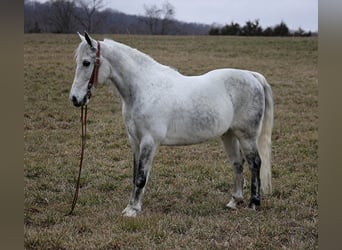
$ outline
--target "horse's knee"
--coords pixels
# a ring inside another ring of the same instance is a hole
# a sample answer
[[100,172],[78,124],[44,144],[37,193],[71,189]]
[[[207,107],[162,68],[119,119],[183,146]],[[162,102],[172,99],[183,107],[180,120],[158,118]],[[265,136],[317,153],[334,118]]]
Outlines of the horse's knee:
[[242,174],[243,172],[243,163],[241,162],[233,162],[233,168],[235,173],[238,174]]

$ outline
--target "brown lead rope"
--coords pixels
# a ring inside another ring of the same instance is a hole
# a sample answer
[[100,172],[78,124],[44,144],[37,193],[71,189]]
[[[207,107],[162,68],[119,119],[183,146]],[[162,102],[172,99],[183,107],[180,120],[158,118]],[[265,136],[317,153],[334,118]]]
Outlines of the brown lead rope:
[[81,147],[81,153],[79,166],[79,170],[77,182],[73,200],[71,210],[68,214],[69,215],[71,215],[73,213],[78,197],[79,192],[80,184],[81,173],[84,155],[84,151],[86,142],[86,134],[87,114],[87,105],[83,106],[85,107],[81,106],[81,122],[82,126]]
[[[86,134],[87,112],[87,105],[82,105],[81,108],[81,121],[82,127],[81,148],[81,152],[78,177],[76,187],[72,204],[71,210],[68,214],[68,216],[72,214],[76,205],[77,200],[80,186],[80,180],[83,161],[85,145],[86,143]],[[87,92],[87,96],[89,100],[91,97],[91,90],[93,87],[93,85],[96,89],[98,82],[98,77],[100,62],[100,42],[97,42],[97,47],[96,58],[92,74],[90,79],[88,83]]]

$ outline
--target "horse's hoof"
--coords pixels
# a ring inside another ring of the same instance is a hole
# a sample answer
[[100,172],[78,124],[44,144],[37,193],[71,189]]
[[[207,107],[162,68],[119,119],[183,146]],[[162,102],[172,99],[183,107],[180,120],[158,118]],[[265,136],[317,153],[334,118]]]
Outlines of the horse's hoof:
[[125,217],[135,217],[137,216],[139,211],[137,209],[130,207],[132,206],[128,206],[122,211],[122,215]]
[[226,206],[227,208],[235,210],[237,209],[237,205],[234,199],[232,198]]
[[243,197],[232,197],[228,204],[226,206],[227,208],[235,210],[242,204],[243,204],[244,200],[243,202]]
[[248,207],[250,209],[255,211],[259,208],[260,204],[260,198],[255,197],[251,197]]
[[234,210],[238,208],[238,205],[239,207],[242,203],[243,205],[243,198],[235,198],[233,197],[226,206],[227,207],[231,209],[235,209]]
[[250,203],[252,204],[249,204],[248,208],[251,210],[256,211],[257,209],[256,205],[254,203]]
[[243,203],[243,199],[239,199],[231,198],[227,205],[226,204],[227,208],[235,210],[238,208],[237,206]]
[[250,202],[248,206],[248,210],[249,209],[253,211],[257,211],[259,209],[260,205],[261,204],[256,204],[252,202]]

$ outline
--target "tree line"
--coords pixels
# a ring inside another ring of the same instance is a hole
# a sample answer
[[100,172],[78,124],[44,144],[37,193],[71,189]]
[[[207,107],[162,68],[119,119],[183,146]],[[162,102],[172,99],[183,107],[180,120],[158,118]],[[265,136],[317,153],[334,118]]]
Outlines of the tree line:
[[241,26],[237,23],[232,22],[229,24],[219,27],[219,26],[196,23],[188,23],[179,21],[175,19],[175,15],[176,11],[173,5],[166,1],[159,6],[155,5],[144,5],[144,15],[129,15],[110,8],[105,8],[102,0],[52,0],[42,3],[35,0],[24,0],[24,33],[70,33],[81,32],[85,30],[91,33],[143,34],[164,35],[230,35],[253,36],[312,36],[311,32],[306,32],[299,28],[296,32],[291,32],[284,22],[272,27],[264,29],[260,26],[258,20],[252,21],[247,21],[245,25]]
[[161,6],[153,5],[144,5],[145,15],[129,15],[110,8],[105,8],[102,0],[51,0],[43,3],[33,0],[24,0],[24,33],[73,33],[86,30],[90,33],[97,33],[102,34],[107,33],[130,34],[178,35],[207,35],[211,26],[205,24],[181,22],[175,19],[175,9],[171,4],[166,1]]
[[209,31],[209,35],[220,35],[243,36],[312,36],[311,31],[307,32],[300,28],[295,31],[291,31],[286,24],[282,21],[278,24],[273,27],[268,27],[265,29],[262,28],[259,23],[259,19],[254,21],[247,21],[244,26],[240,26],[240,24],[233,22],[222,27],[212,27]]

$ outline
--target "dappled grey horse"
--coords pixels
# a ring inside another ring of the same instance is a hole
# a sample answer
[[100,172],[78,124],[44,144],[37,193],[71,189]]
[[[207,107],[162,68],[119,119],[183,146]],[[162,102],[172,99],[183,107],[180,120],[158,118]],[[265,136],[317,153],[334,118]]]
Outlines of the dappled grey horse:
[[154,155],[160,145],[186,145],[204,142],[214,137],[221,137],[225,150],[229,157],[234,171],[233,190],[232,196],[227,206],[234,210],[243,199],[243,162],[247,161],[251,174],[251,195],[249,203],[249,207],[253,209],[260,205],[261,193],[268,194],[272,193],[270,160],[271,156],[271,137],[273,122],[273,101],[271,88],[264,77],[260,74],[252,71],[233,69],[218,69],[199,76],[185,76],[170,67],[160,64],[146,54],[123,44],[107,39],[103,41],[95,41],[86,32],[84,37],[80,34],[81,41],[76,52],[76,60],[77,66],[73,83],[70,93],[70,98],[75,106],[87,105],[95,88],[94,84],[107,82],[114,85],[121,97],[123,118],[126,126],[134,158],[133,175],[133,190],[128,205],[123,211],[124,216],[136,216],[141,210],[142,199],[149,176]]

